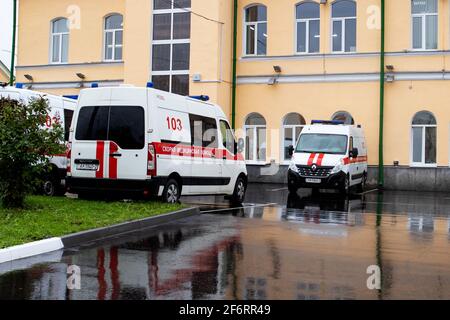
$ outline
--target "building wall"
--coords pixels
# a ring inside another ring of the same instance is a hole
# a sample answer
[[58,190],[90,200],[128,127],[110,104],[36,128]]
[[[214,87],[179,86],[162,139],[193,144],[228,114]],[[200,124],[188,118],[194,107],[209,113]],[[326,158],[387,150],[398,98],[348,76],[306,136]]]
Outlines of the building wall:
[[[267,123],[267,162],[282,163],[282,122],[285,115],[292,112],[300,113],[308,123],[314,119],[329,119],[336,111],[347,111],[353,116],[357,124],[361,124],[366,132],[369,154],[369,165],[378,166],[379,106],[379,73],[380,29],[372,24],[373,13],[380,7],[380,0],[357,1],[357,49],[355,53],[333,54],[331,48],[331,8],[333,1],[320,5],[321,17],[320,54],[295,55],[295,6],[299,1],[277,1],[261,0],[256,3],[266,5],[268,25],[267,56],[244,56],[244,13],[246,7],[257,2],[249,0],[241,0],[239,4],[238,49],[238,83],[237,124],[239,129],[243,128],[247,116],[254,111],[263,114]],[[385,84],[385,118],[384,163],[391,167],[396,160],[401,168],[409,168],[411,164],[411,123],[415,113],[424,110],[432,112],[437,120],[437,167],[448,167],[450,162],[449,155],[450,113],[448,107],[450,99],[447,67],[450,61],[449,2],[438,0],[438,49],[428,51],[412,51],[411,34],[411,0],[386,1],[386,65],[393,65],[395,82]],[[284,181],[285,170],[281,170],[273,177],[263,177],[258,168],[251,168],[254,181]],[[268,79],[276,75],[272,66],[280,66],[282,70],[276,85],[268,85]],[[403,189],[408,184],[402,184]]]

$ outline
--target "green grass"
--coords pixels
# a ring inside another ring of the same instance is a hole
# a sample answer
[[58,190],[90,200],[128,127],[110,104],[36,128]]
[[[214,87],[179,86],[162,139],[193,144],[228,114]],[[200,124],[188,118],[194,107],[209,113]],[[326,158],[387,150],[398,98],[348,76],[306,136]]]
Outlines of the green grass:
[[184,206],[177,204],[173,205],[157,202],[113,202],[89,201],[59,197],[30,196],[26,200],[25,209],[15,210],[0,208],[0,248],[12,246],[34,241],[71,234],[77,232],[153,216],[181,209]]

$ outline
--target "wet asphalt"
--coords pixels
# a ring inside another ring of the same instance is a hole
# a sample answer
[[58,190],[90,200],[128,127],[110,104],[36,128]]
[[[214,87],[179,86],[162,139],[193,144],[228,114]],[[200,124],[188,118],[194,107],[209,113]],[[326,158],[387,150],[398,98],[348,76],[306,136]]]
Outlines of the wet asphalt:
[[[312,300],[329,299],[450,299],[450,194],[405,192],[373,191],[347,198],[333,193],[312,194],[304,189],[296,195],[290,195],[284,185],[250,185],[245,205],[241,208],[233,208],[221,197],[199,197],[182,199],[184,203],[200,206],[203,215],[179,220],[157,227],[106,240],[7,264],[0,264],[0,299],[54,299],[71,300],[90,299],[105,300],[128,299],[233,299],[245,300],[264,299]],[[67,289],[68,267],[74,265],[80,268],[80,289]],[[374,271],[381,273],[378,278],[371,277]]]

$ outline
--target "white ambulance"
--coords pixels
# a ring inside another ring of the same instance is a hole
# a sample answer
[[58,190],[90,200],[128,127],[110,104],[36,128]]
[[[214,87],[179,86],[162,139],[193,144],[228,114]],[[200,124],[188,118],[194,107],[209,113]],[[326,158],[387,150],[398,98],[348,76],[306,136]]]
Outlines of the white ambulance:
[[348,194],[351,187],[357,186],[360,190],[364,189],[367,179],[367,147],[364,132],[360,126],[346,125],[339,121],[313,121],[311,125],[304,127],[298,140],[296,147],[291,146],[290,151],[292,158],[288,173],[288,187],[291,192],[296,192],[298,188],[312,188],[313,190],[324,189],[339,189],[343,194]]
[[82,197],[101,192],[113,192],[122,195],[159,196],[166,202],[173,203],[178,201],[181,195],[226,195],[239,204],[244,201],[247,185],[247,173],[243,156],[237,152],[237,143],[225,115],[220,107],[194,98],[182,96],[153,89],[150,84],[147,88],[124,87],[86,89],[81,91],[70,137],[68,171],[68,190]]
[[[44,97],[49,101],[50,112],[46,120],[45,127],[48,129],[52,128],[54,123],[60,123],[60,124],[64,130],[64,139],[66,143],[68,141],[70,128],[73,115],[77,102],[73,99],[25,89],[20,88],[20,84],[18,87],[0,87],[0,98],[8,98],[17,100],[23,103],[28,103],[32,99]],[[66,175],[67,160],[65,154],[60,154],[58,155],[54,155],[50,158],[51,170],[44,178],[43,193],[49,196],[65,194],[64,182]]]

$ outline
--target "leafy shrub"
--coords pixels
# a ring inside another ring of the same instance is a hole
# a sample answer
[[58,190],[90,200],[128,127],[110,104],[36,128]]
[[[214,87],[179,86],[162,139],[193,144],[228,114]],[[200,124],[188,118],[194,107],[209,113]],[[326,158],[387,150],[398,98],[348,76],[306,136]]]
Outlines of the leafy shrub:
[[27,104],[11,99],[0,98],[0,203],[7,208],[19,208],[24,206],[24,197],[41,183],[41,178],[45,172],[49,170],[49,155],[62,154],[64,149],[63,140],[63,129],[58,123],[54,123],[51,130],[45,129],[45,124],[50,111],[47,100],[42,97],[37,99],[33,99]]

